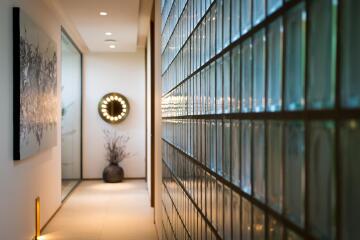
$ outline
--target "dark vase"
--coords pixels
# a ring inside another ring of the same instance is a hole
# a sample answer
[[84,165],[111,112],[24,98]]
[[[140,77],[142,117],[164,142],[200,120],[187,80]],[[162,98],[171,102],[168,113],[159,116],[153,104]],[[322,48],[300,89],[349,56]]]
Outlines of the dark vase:
[[115,183],[122,182],[124,177],[124,172],[122,168],[116,164],[110,164],[104,169],[103,174],[103,180],[108,183]]

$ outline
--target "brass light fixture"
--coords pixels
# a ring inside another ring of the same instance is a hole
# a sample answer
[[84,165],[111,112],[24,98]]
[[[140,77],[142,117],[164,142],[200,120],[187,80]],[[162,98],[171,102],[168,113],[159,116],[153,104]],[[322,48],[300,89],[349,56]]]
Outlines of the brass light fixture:
[[40,238],[40,230],[41,232],[40,225],[40,197],[37,197],[35,200],[35,240],[41,239]]
[[118,93],[109,93],[104,96],[103,96],[98,105],[98,108],[99,114],[102,119],[108,123],[113,124],[117,124],[123,121],[127,116],[129,112],[129,103],[127,99],[122,95]]

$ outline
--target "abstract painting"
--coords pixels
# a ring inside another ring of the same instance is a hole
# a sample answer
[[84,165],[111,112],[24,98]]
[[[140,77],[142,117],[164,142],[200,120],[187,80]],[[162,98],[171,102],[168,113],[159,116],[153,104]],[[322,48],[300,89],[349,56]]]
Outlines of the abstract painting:
[[14,57],[13,61],[14,87],[14,111],[13,115],[14,123],[14,160],[21,160],[34,155],[57,144],[57,121],[58,117],[57,90],[57,48],[56,43],[19,8],[13,8],[13,45]]

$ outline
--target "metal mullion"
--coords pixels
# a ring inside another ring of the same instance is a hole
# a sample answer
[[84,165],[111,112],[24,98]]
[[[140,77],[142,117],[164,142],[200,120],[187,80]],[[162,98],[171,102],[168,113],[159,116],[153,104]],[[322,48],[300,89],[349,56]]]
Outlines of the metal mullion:
[[[342,228],[342,175],[341,155],[340,148],[340,133],[341,121],[337,120],[335,123],[335,168],[335,177],[336,187],[335,185],[336,193],[336,226],[336,239],[341,239],[343,229]],[[337,24],[336,28],[337,32],[336,59],[336,78],[335,89],[336,93],[335,102],[335,110],[339,116],[341,113],[341,96],[340,91],[341,83],[340,85],[341,77],[342,56],[341,54],[342,48],[341,50],[342,38],[342,17],[344,13],[343,10],[343,1],[338,1],[337,14]]]
[[[253,205],[264,211],[265,214],[270,215],[283,224],[285,227],[290,229],[299,235],[307,239],[313,239],[305,230],[292,222],[286,218],[283,214],[279,213],[272,209],[264,203],[245,192],[218,174],[212,171],[208,168],[191,157],[186,155],[186,153],[169,143],[177,152],[188,157],[185,159],[192,161],[193,163],[207,172],[211,175],[215,177],[217,181],[219,181],[224,185],[228,186],[231,190],[235,191],[250,202]],[[167,141],[163,139],[164,143]],[[164,162],[166,166],[168,164]]]

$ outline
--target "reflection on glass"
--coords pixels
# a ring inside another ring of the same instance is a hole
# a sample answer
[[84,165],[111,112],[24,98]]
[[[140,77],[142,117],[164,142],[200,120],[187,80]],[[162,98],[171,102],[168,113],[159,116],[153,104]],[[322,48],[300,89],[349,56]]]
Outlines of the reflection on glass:
[[304,157],[305,147],[304,126],[303,122],[297,122],[293,121],[286,124],[285,133],[285,183],[285,212],[287,217],[296,224],[300,226],[304,226],[304,194],[305,182]]
[[280,7],[281,7],[282,3],[282,0],[268,0],[267,3],[267,10],[268,14],[270,14],[275,11]]
[[222,50],[223,46],[223,1],[225,0],[217,0],[217,13],[216,35],[216,52],[218,53]]
[[216,133],[217,130],[216,125],[216,121],[211,121],[210,130],[210,150],[209,148],[210,154],[210,169],[215,172],[216,172],[216,140],[217,142]]
[[286,60],[285,83],[285,106],[286,110],[294,111],[303,109],[305,101],[304,100],[304,88],[305,66],[305,46],[306,20],[306,16],[305,5],[302,3],[297,6],[288,12],[286,16]]
[[222,58],[219,58],[216,62],[216,102],[216,113],[218,113],[218,114],[223,112],[223,65]]
[[268,133],[267,138],[268,136],[267,147],[267,169],[268,173],[267,174],[268,178],[267,182],[268,194],[268,204],[275,210],[279,212],[283,211],[282,210],[283,188],[282,175],[283,177],[282,170],[282,149],[283,143],[282,139],[283,135],[283,126],[282,122],[278,121],[270,121],[268,124],[268,130],[267,128]]
[[240,0],[232,0],[231,7],[232,12],[231,13],[231,37],[232,41],[234,41],[240,37]]
[[214,176],[212,179],[212,210],[211,217],[212,215],[212,222],[213,226],[218,226],[216,225],[217,219],[217,208],[213,206],[217,206],[217,184],[216,179]]
[[232,210],[231,199],[231,189],[225,186],[224,189],[224,239],[231,239],[231,214]]
[[252,126],[251,121],[241,121],[241,180],[242,190],[250,194],[251,192],[251,136]]
[[302,240],[303,238],[299,236],[299,235],[294,232],[290,230],[287,230],[286,232],[287,236],[287,240]]
[[215,71],[216,73],[216,67],[215,63],[212,63],[210,66],[210,81],[209,85],[210,97],[210,114],[214,114],[216,109],[216,76]]
[[217,229],[220,236],[223,236],[223,208],[224,210],[223,203],[223,185],[221,182],[217,182]]
[[240,124],[239,120],[233,120],[232,123],[231,135],[232,141],[231,145],[232,145],[231,151],[232,151],[231,159],[232,161],[232,168],[231,166],[232,172],[232,181],[235,185],[240,187],[240,138]]
[[360,58],[360,20],[359,16],[360,6],[360,1],[356,0],[348,0],[343,2],[342,11],[343,12],[341,21],[342,23],[341,27],[342,31],[341,51],[342,55],[341,57],[342,61],[341,68],[341,89],[340,87],[341,95],[341,103],[342,107],[349,108],[360,108],[360,70],[359,66]]
[[253,124],[253,144],[254,148],[253,155],[253,164],[254,192],[254,196],[259,200],[263,202],[265,201],[265,129],[264,122],[262,121],[254,121]]
[[242,44],[241,49],[242,61],[241,59],[242,81],[241,80],[242,88],[241,93],[242,97],[242,112],[250,112],[251,110],[252,98],[251,94],[252,92],[252,46],[251,39],[248,39]]
[[228,120],[224,120],[224,137],[223,141],[224,153],[223,152],[224,160],[224,177],[228,180],[230,180],[231,174],[230,162],[231,160],[231,122]]
[[230,6],[231,4],[231,0],[223,0],[224,10],[223,8],[224,13],[223,20],[224,21],[223,26],[223,46],[224,48],[230,44],[230,38],[231,38],[230,34],[231,28],[230,29],[231,23],[231,18],[230,20],[231,10]]
[[230,54],[228,53],[226,54],[225,54],[223,58],[224,60],[223,65],[224,67],[223,72],[223,77],[224,81],[223,84],[224,84],[223,88],[224,94],[223,92],[224,98],[224,113],[230,113],[231,99],[230,97],[231,93],[230,80],[231,82],[230,75],[231,75],[230,68]]
[[222,150],[223,144],[223,125],[222,120],[218,120],[217,123],[217,158],[216,156],[217,162],[217,173],[220,175],[224,174],[223,173],[223,154]]
[[240,235],[241,231],[240,226],[240,219],[241,207],[240,209],[241,204],[240,199],[240,195],[235,192],[232,192],[232,223],[233,239],[240,239]]
[[254,69],[253,76],[254,74],[253,91],[253,111],[258,112],[264,111],[265,107],[265,40],[266,42],[265,35],[265,30],[263,29],[254,35],[254,46],[253,50],[254,58]]
[[256,207],[255,206],[253,210],[254,212],[254,217],[253,222],[254,220],[253,227],[253,239],[256,240],[261,240],[265,239],[265,217],[264,212],[260,209]]
[[232,66],[231,85],[232,90],[231,97],[232,100],[231,105],[231,112],[240,112],[240,103],[241,105],[240,98],[240,66],[240,56],[241,50],[240,45],[232,50]]
[[269,240],[279,240],[283,239],[283,231],[284,229],[282,224],[278,222],[275,218],[269,217],[268,232]]
[[210,47],[210,57],[213,57],[215,55],[216,43],[216,35],[217,17],[217,8],[215,3],[214,5],[211,9],[211,24]]
[[283,48],[283,27],[282,18],[279,19],[270,24],[268,30],[268,35],[267,39],[268,43],[268,53],[267,57],[268,65],[267,72],[268,76],[267,105],[267,111],[280,111],[282,106],[282,86]]
[[360,157],[360,121],[350,120],[341,124],[340,138],[341,168],[341,177],[342,175],[341,183],[342,195],[341,193],[342,201],[341,211],[342,227],[342,239],[357,239],[360,235],[360,229],[358,225],[358,221],[360,218],[360,211],[358,211],[358,207],[360,200],[360,187],[359,189],[360,176],[359,172],[360,166],[359,155]]
[[250,202],[247,199],[243,198],[242,199],[242,238],[240,239],[245,240],[251,240],[252,222],[252,209],[251,211],[252,206]]
[[309,165],[309,207],[310,205],[309,214],[309,220],[310,230],[313,235],[320,239],[334,239],[335,237],[335,190],[335,155],[334,151],[335,147],[334,139],[335,129],[335,123],[330,121],[320,122],[310,122],[310,137],[309,150],[310,154]]
[[61,69],[62,86],[61,99],[62,110],[61,123],[61,166],[62,188],[62,200],[72,191],[81,177],[81,107],[81,98],[82,88],[81,73],[82,69],[81,62],[81,54],[66,35],[62,32],[61,37],[62,56]]
[[242,35],[248,32],[251,28],[251,15],[252,5],[251,7],[252,0],[238,0],[241,1],[241,31]]
[[265,17],[265,0],[253,0],[253,25],[256,25],[262,21]]
[[336,43],[337,23],[337,0],[319,0],[310,2],[310,24],[309,55],[308,59],[309,73],[308,94],[307,99],[309,108],[314,109],[332,108],[334,106],[335,96],[336,61]]

